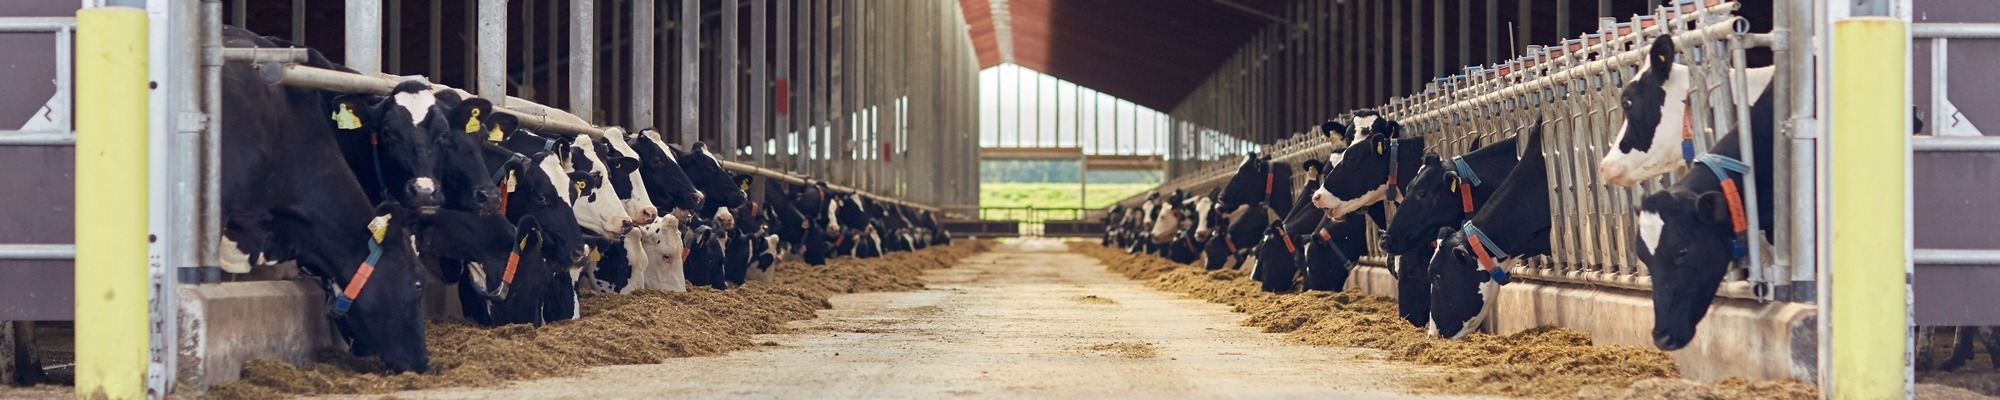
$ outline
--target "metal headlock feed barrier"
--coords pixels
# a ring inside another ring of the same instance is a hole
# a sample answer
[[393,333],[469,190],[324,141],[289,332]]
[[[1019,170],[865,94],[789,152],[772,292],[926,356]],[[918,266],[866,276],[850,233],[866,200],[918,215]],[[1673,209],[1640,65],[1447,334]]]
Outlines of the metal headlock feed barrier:
[[[1494,65],[1466,67],[1463,74],[1437,78],[1420,94],[1390,99],[1377,110],[1402,124],[1405,134],[1428,137],[1427,150],[1446,158],[1464,153],[1472,143],[1486,143],[1526,132],[1538,120],[1544,121],[1544,148],[1517,151],[1541,151],[1548,157],[1552,225],[1552,256],[1523,261],[1515,276],[1528,279],[1650,291],[1649,273],[1633,254],[1634,211],[1641,196],[1665,187],[1685,172],[1625,188],[1608,185],[1598,174],[1597,163],[1611,147],[1624,117],[1618,102],[1621,87],[1640,69],[1652,38],[1672,34],[1680,51],[1680,64],[1690,68],[1693,142],[1701,154],[1724,132],[1749,131],[1748,72],[1744,59],[1745,48],[1767,47],[1785,61],[1789,20],[1780,19],[1773,33],[1747,33],[1747,23],[1735,14],[1741,3],[1715,0],[1683,0],[1625,22],[1602,18],[1599,31],[1549,46],[1528,46],[1527,55]],[[1727,277],[1718,295],[1745,299],[1795,301],[1810,301],[1813,270],[1793,271],[1801,257],[1812,257],[1810,210],[1801,218],[1779,211],[1774,227],[1762,227],[1752,218],[1750,230],[1774,229],[1774,247],[1750,246],[1750,256]],[[1810,190],[1812,161],[1792,157],[1794,141],[1776,140],[1777,210],[1795,210],[1793,190]],[[1207,162],[1170,178],[1159,191],[1185,190],[1198,195],[1220,186],[1236,173],[1241,156]],[[1327,157],[1345,146],[1303,133],[1267,146],[1262,153],[1286,164]],[[1780,138],[1788,137],[1793,106],[1803,104],[1793,82],[1800,74],[1781,66],[1772,80]],[[1387,258],[1374,235],[1368,235],[1371,251],[1362,264],[1386,267]],[[1757,214],[1755,197],[1745,198],[1747,213]],[[1129,206],[1143,201],[1143,193],[1119,202]],[[1751,135],[1739,135],[1747,150]],[[1306,174],[1296,174],[1294,184],[1303,183]],[[1791,2],[1779,1],[1780,11]]]

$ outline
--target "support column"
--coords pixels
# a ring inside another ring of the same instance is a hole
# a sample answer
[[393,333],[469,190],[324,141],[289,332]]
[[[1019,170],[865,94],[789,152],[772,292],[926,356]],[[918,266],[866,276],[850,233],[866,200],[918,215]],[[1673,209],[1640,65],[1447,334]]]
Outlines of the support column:
[[507,13],[506,0],[479,0],[477,33],[482,38],[495,38],[489,42],[484,40],[477,42],[478,60],[478,95],[490,101],[496,106],[504,106],[506,95],[506,75],[507,67],[505,58],[507,47],[506,39]]
[[[768,1],[751,1],[751,46],[751,75],[748,87],[750,96],[749,127],[751,154],[756,165],[765,168],[771,167],[767,162],[768,131],[772,120],[769,111],[770,86],[767,76],[768,66],[766,60],[768,43],[767,20]],[[763,190],[764,185],[753,186],[760,194]],[[755,197],[758,201],[762,201],[762,197]]]
[[76,206],[92,212],[76,213],[75,312],[76,391],[84,397],[139,399],[146,396],[149,347],[148,260],[148,173],[149,56],[147,11],[137,8],[103,7],[78,10],[75,42],[76,76],[91,78],[75,80],[75,102],[92,105],[91,110],[118,118],[76,118],[75,182]]
[[[569,111],[589,124],[594,121],[595,110],[592,90],[595,86],[595,55],[594,0],[570,0],[569,40],[568,48],[570,73],[569,92]],[[434,38],[437,33],[437,22],[434,18],[432,27]],[[434,69],[437,62],[437,53],[433,53]]]
[[735,156],[738,150],[738,133],[741,105],[739,94],[739,83],[742,79],[738,54],[739,24],[739,9],[737,1],[721,1],[721,24],[715,45],[715,52],[719,64],[714,66],[717,77],[716,101],[718,142],[712,149],[721,160],[737,161]]
[[699,139],[700,115],[700,76],[701,68],[700,37],[702,19],[701,0],[680,0],[681,12],[676,29],[680,42],[679,54],[681,73],[679,108],[680,114],[680,143],[684,146],[690,146]]
[[365,76],[372,76],[381,72],[382,0],[346,0],[344,9],[345,25],[345,57],[342,64]]
[[1822,338],[1821,346],[1831,346],[1830,371],[1823,372],[1821,382],[1831,382],[1832,399],[1902,398],[1911,390],[1904,371],[1911,359],[1907,324],[1898,321],[1909,321],[1911,258],[1909,191],[1910,117],[1907,22],[1890,17],[1856,17],[1833,22],[1830,127],[1830,180],[1830,272],[1820,276],[1830,279],[1830,297],[1820,310],[1831,338]]
[[654,1],[632,1],[632,53],[630,81],[631,101],[630,132],[636,132],[640,129],[656,126],[654,101],[656,84],[648,79],[655,76],[656,58],[655,33],[657,13]]

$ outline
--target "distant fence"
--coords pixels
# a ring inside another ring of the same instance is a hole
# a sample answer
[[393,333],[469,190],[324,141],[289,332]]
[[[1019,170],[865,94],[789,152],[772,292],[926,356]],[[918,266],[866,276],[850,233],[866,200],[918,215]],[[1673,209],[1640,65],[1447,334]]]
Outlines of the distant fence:
[[1071,207],[1040,208],[1036,207],[981,207],[979,211],[980,218],[984,220],[999,220],[1018,221],[1020,225],[1018,233],[1023,236],[1041,236],[1045,234],[1045,223],[1049,221],[1065,221],[1082,220],[1090,209]]

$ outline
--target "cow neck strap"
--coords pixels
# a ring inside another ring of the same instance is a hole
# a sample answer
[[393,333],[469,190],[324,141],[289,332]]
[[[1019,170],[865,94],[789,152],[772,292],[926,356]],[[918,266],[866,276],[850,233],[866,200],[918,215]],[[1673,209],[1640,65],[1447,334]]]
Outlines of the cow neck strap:
[[1234,243],[1232,238],[1226,232],[1222,235],[1218,236],[1218,239],[1221,239],[1225,244],[1229,250],[1232,255],[1238,253],[1238,247]]
[[1265,184],[1264,193],[1267,200],[1274,190],[1275,177],[1274,172],[1268,170],[1269,166],[1267,165],[1266,181]]
[[1387,179],[1387,184],[1389,185],[1388,198],[1391,201],[1396,201],[1399,197],[1399,166],[1400,162],[1399,155],[1399,140],[1392,138],[1388,138],[1389,156],[1389,169]]
[[1684,111],[1683,115],[1681,137],[1682,137],[1681,148],[1684,161],[1691,161],[1695,159],[1692,132],[1693,126],[1692,107],[1684,103]]
[[1297,248],[1291,236],[1280,227],[1276,230],[1285,245],[1288,254],[1297,253]]
[[1747,251],[1746,247],[1748,226],[1743,200],[1736,181],[1729,173],[1748,174],[1749,166],[1733,158],[1713,153],[1698,156],[1695,162],[1703,164],[1718,178],[1721,190],[1725,196],[1730,217],[1733,236],[1732,250],[1735,257],[1742,257]]
[[1200,251],[1195,245],[1195,241],[1192,235],[1190,235],[1184,238],[1184,242],[1186,246],[1191,251]]
[[1463,224],[1460,233],[1469,243],[1479,262],[1479,270],[1489,272],[1496,281],[1504,281],[1506,274],[1497,264],[1497,260],[1505,259],[1509,256],[1488,236],[1474,225],[1472,221],[1468,221]]
[[1473,186],[1477,186],[1481,184],[1481,180],[1476,174],[1474,170],[1465,162],[1462,156],[1454,156],[1452,159],[1455,169],[1461,179]]
[[1321,241],[1331,241],[1331,236],[1329,231],[1325,229],[1318,229],[1317,234]]
[[378,262],[383,250],[377,240],[367,240],[366,243],[369,253],[365,260],[360,264],[356,272],[342,290],[337,292],[331,313],[335,318],[342,317],[351,309],[354,301],[362,291],[375,269],[374,265]]

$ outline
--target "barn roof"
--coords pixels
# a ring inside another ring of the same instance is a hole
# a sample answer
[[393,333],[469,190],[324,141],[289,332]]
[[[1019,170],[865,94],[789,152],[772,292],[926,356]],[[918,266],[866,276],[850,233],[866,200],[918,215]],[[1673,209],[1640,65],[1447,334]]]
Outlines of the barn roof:
[[1158,110],[1171,110],[1260,29],[1270,25],[1291,1],[1282,0],[958,0],[970,25],[970,32],[982,69],[1009,62]]

